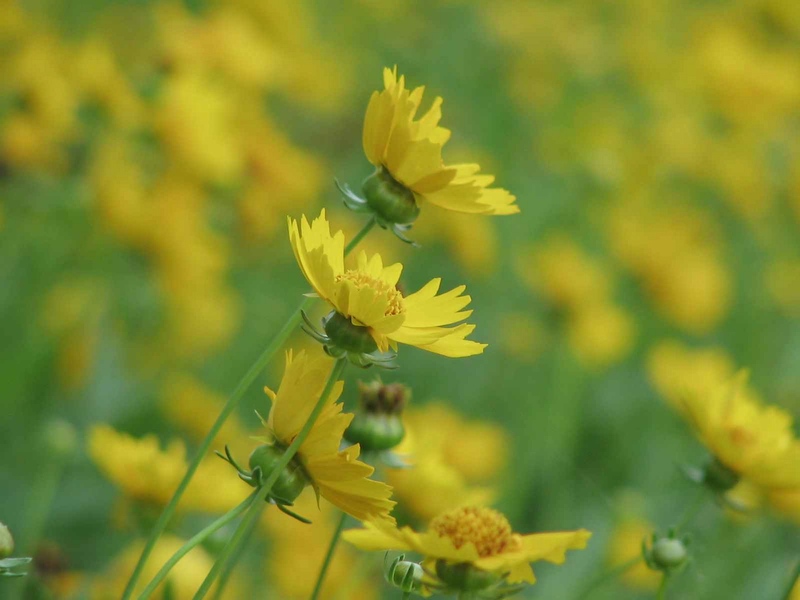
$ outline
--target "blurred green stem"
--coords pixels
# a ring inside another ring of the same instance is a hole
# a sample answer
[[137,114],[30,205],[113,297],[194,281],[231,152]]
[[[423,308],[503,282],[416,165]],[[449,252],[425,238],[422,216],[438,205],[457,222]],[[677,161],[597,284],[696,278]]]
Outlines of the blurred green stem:
[[188,552],[201,543],[208,537],[231,521],[235,519],[249,508],[258,492],[254,491],[251,495],[236,507],[219,518],[199,532],[184,544],[165,564],[139,596],[139,600],[145,600],[149,598],[169,572]]
[[663,576],[656,595],[656,600],[664,600],[666,597],[666,590],[669,579],[669,575],[665,572]]
[[339,539],[347,518],[347,513],[342,513],[329,545],[328,549],[316,581],[310,600],[317,600],[321,591],[325,578],[336,549]]
[[[305,297],[267,347],[248,370],[239,382],[206,436],[200,444],[193,459],[173,496],[159,517],[145,545],[123,593],[122,600],[130,600],[135,586],[154,547],[175,513],[179,502],[201,462],[207,454],[212,442],[231,413],[235,410],[245,393],[273,357],[277,353],[300,322],[302,311],[308,307],[314,298]],[[375,219],[371,218],[345,247],[345,255],[351,252],[375,225]]]
[[283,470],[287,466],[309,434],[322,411],[329,396],[336,382],[341,375],[347,362],[347,358],[340,358],[334,365],[318,401],[303,428],[286,450],[263,485],[259,488],[251,505],[234,534],[225,547],[194,597],[194,600],[200,600],[205,597],[228,559],[236,559],[241,555],[237,550],[251,528],[255,526],[255,521],[263,508],[266,500],[275,482]]
[[234,568],[246,547],[256,528],[252,526],[246,533],[241,542],[231,556],[226,562],[223,567],[218,578],[219,582],[215,589],[212,600],[220,600],[226,587]]
[[581,600],[588,598],[595,589],[617,578],[638,564],[643,560],[643,556],[639,555],[617,566],[593,579],[583,590],[578,597]]
[[705,488],[700,488],[694,500],[688,506],[675,528],[679,532],[688,526],[697,515],[699,511],[705,503],[707,494]]

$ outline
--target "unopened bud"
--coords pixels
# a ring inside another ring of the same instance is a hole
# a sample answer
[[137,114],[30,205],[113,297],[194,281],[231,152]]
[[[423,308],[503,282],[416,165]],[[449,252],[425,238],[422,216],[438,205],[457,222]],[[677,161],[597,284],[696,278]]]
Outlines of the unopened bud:
[[0,523],[0,559],[6,558],[12,554],[14,550],[14,542],[13,537],[8,527],[2,523]]
[[387,582],[407,593],[418,591],[422,588],[422,583],[424,576],[424,571],[420,564],[404,560],[402,556],[393,561],[389,567],[385,575]]
[[654,563],[664,570],[674,570],[683,566],[688,558],[688,552],[684,543],[680,539],[662,538],[654,543],[652,550],[652,556]]
[[359,383],[360,399],[360,410],[355,416],[345,433],[345,439],[354,444],[360,444],[363,450],[369,452],[381,452],[395,447],[402,441],[405,435],[405,430],[401,416],[402,410],[411,394],[405,386],[397,383],[385,384],[377,380],[367,384]]

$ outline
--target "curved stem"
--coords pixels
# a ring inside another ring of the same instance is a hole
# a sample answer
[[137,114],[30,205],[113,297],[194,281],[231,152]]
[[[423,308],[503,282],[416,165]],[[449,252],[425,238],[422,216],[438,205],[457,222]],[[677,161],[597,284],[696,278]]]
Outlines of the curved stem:
[[668,574],[664,573],[660,584],[657,593],[656,600],[664,600],[666,597],[666,590],[669,578]]
[[601,586],[622,575],[643,560],[643,556],[639,555],[635,557],[617,566],[616,566],[592,580],[578,597],[580,599],[587,598],[596,588]]
[[230,556],[237,557],[236,549],[245,537],[248,530],[254,526],[255,521],[263,507],[263,501],[267,499],[269,493],[283,470],[287,466],[309,434],[322,411],[329,396],[336,382],[339,378],[347,362],[347,358],[339,358],[334,365],[319,399],[302,429],[276,463],[271,473],[256,494],[253,503],[245,516],[240,523],[234,535],[225,547],[222,554],[217,560],[195,595],[193,600],[200,600],[204,598]]
[[[200,444],[193,459],[173,496],[160,515],[147,540],[122,596],[122,600],[130,600],[136,584],[157,541],[164,531],[175,513],[179,502],[201,462],[206,455],[214,439],[227,419],[237,406],[246,391],[285,342],[301,321],[301,313],[314,299],[305,297],[267,347],[248,370],[239,382],[206,436]],[[375,225],[375,220],[373,216],[345,247],[345,255],[350,253]]]
[[185,543],[162,567],[156,575],[139,596],[139,600],[144,600],[148,599],[169,572],[186,554],[216,531],[235,519],[249,508],[253,501],[257,492],[253,491],[242,503],[213,522],[199,532]]
[[346,513],[342,513],[336,528],[332,537],[325,557],[319,573],[317,579],[316,583],[311,596],[311,600],[317,600],[322,587],[323,583],[337,546],[339,539],[347,518]]
[[361,229],[350,241],[345,248],[345,255],[346,257],[371,230],[376,223],[376,219],[374,214],[364,225]]

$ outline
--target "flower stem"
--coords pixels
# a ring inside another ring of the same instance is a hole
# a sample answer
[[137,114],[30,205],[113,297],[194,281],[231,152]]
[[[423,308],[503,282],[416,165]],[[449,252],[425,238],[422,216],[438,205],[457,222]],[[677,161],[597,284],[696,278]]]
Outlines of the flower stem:
[[256,528],[252,527],[247,530],[245,537],[242,540],[238,547],[230,556],[227,560],[218,577],[218,583],[212,596],[212,600],[220,600],[224,590],[237,563],[242,553],[246,547]]
[[706,499],[706,489],[701,488],[692,503],[688,505],[686,510],[678,523],[675,527],[676,531],[680,531],[688,526],[696,516],[699,511],[705,503]]
[[665,572],[663,575],[662,579],[657,592],[656,600],[664,600],[666,597],[666,590],[669,579],[669,575]]
[[344,252],[346,256],[352,251],[365,236],[369,233],[376,223],[376,219],[374,214],[364,225],[360,231],[354,236],[346,246]]
[[200,600],[205,597],[229,557],[237,558],[239,554],[235,551],[245,537],[248,530],[252,528],[273,486],[283,470],[287,466],[309,434],[311,430],[325,406],[327,400],[342,372],[347,362],[347,358],[340,358],[335,363],[318,401],[302,429],[286,450],[280,460],[276,462],[272,472],[257,492],[252,504],[220,556],[194,596],[194,600]]
[[149,598],[169,572],[188,552],[201,543],[212,534],[243,513],[251,506],[256,495],[255,490],[251,495],[236,507],[200,531],[183,545],[163,566],[153,579],[139,596],[139,600],[145,600]]
[[[296,328],[301,319],[301,313],[311,302],[313,298],[305,297],[267,347],[248,370],[239,382],[206,436],[201,443],[187,471],[171,499],[160,515],[145,545],[123,593],[122,600],[130,600],[135,586],[154,547],[175,513],[179,502],[201,462],[206,455],[214,439],[227,419],[237,406],[246,391]],[[357,245],[376,224],[373,216],[345,247],[345,255],[352,251]]]
[[339,539],[347,518],[346,513],[342,513],[332,537],[325,557],[319,573],[317,579],[315,586],[311,595],[310,600],[317,600],[322,588],[323,583],[337,546]]
[[578,597],[582,600],[589,597],[592,592],[597,588],[613,580],[622,575],[643,560],[643,556],[639,555],[611,569],[592,580]]

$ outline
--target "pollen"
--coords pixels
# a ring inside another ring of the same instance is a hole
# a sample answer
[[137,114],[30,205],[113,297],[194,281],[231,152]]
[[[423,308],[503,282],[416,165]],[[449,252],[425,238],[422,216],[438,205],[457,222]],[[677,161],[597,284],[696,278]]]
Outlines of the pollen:
[[492,509],[480,507],[462,507],[447,512],[435,518],[430,522],[429,529],[435,532],[441,537],[446,537],[450,539],[456,548],[461,548],[464,544],[473,543],[481,558],[519,550],[521,546],[521,540],[519,535],[513,533],[508,520],[500,513]]
[[403,298],[402,294],[395,286],[391,285],[384,281],[371,276],[361,271],[351,269],[336,278],[337,283],[343,280],[347,280],[353,283],[358,290],[369,288],[373,290],[380,296],[385,297],[387,301],[386,316],[391,316],[400,314],[404,312]]

